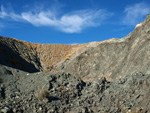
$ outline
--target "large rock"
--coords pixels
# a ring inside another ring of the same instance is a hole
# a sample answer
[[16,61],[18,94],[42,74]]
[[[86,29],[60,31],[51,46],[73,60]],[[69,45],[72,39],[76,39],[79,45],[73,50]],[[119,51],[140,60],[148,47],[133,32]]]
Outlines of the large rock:
[[138,71],[145,73],[150,74],[149,68],[150,64],[150,15],[148,15],[143,23],[127,36],[121,39],[115,39],[102,42],[100,42],[98,46],[90,48],[86,50],[71,61],[64,65],[65,69],[65,71],[77,76],[81,77],[82,79],[89,80],[93,80],[99,77],[104,76],[108,79],[115,79],[120,78],[126,75],[134,73]]

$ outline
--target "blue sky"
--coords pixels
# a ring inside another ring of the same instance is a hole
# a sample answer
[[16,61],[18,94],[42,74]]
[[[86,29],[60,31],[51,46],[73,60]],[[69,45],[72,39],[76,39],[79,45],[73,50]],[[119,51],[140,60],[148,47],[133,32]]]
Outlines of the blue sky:
[[132,32],[135,27],[135,25],[145,20],[147,14],[150,13],[150,0],[0,0],[0,36],[11,37],[21,40],[30,42],[41,43],[52,43],[71,44],[78,43],[78,44],[91,42],[94,41],[101,41],[106,40],[112,38],[121,38],[125,36],[129,33]]

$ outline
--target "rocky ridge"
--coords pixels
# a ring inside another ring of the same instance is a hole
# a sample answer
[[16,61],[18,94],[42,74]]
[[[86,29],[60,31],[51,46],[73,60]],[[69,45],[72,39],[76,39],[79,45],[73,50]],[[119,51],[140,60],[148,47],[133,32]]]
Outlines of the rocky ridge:
[[[22,69],[25,67],[22,67],[28,65],[23,62],[29,63],[29,64],[34,66],[34,68],[38,71],[50,71],[53,67],[55,65],[60,62],[63,62],[69,59],[70,57],[80,53],[83,49],[85,49],[88,44],[80,44],[82,45],[76,44],[71,45],[55,44],[49,44],[31,43],[7,37],[2,37],[1,35],[0,40],[0,46],[1,58],[0,63],[6,65],[17,68]],[[29,72],[31,71],[27,69],[24,71],[29,71]],[[13,54],[12,57],[10,57],[10,54]],[[20,59],[19,59],[15,57],[20,57]],[[19,64],[18,67],[15,65]],[[8,57],[5,57],[6,56]],[[24,62],[23,61],[24,59]],[[33,68],[32,69],[33,71]]]
[[37,44],[25,42],[10,38],[0,37],[0,108],[0,112],[5,113],[31,113],[29,112],[38,113],[108,113],[146,113],[150,112],[150,87],[149,59],[150,27],[150,15],[147,15],[146,20],[142,23],[136,26],[135,30],[125,37],[121,39],[111,39],[107,41],[99,42],[95,42],[79,45],[66,45],[44,44]]
[[79,76],[86,81],[91,80],[104,76],[108,79],[111,80],[122,77],[129,74],[132,74],[138,71],[143,73],[150,74],[149,68],[150,64],[150,36],[150,15],[148,15],[143,23],[140,24],[140,26],[136,27],[134,31],[132,32],[127,36],[121,39],[114,39],[106,41],[99,43],[96,47],[92,47],[88,48],[83,52],[80,54],[70,62],[65,63],[64,66],[62,63],[60,67],[64,67],[65,72],[71,73],[72,74],[76,76]]

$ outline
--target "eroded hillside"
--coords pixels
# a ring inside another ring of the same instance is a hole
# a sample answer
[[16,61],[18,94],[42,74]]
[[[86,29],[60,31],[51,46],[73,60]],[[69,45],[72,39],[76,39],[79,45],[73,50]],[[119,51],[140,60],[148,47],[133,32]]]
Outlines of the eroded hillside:
[[[6,64],[13,67],[12,65],[22,68],[27,67],[26,64],[31,64],[32,68],[30,66],[29,70],[34,68],[35,72],[36,70],[41,71],[39,70],[48,71],[64,71],[72,74],[81,78],[86,81],[93,80],[99,77],[105,76],[108,80],[124,77],[122,76],[134,73],[138,71],[149,74],[150,73],[149,69],[150,61],[150,33],[150,15],[148,15],[145,21],[141,23],[136,26],[134,31],[127,36],[121,39],[111,39],[106,41],[98,42],[93,42],[85,44],[64,45],[62,44],[48,44],[30,43],[10,38],[6,38],[0,37],[0,44],[2,45],[0,49],[1,55],[1,60],[2,64]],[[7,49],[12,51],[10,58],[10,54]],[[20,56],[18,58],[13,56]]]
[[[36,71],[49,71],[54,68],[53,67],[53,66],[60,62],[65,62],[65,61],[70,59],[70,57],[81,52],[85,48],[87,44],[82,44],[80,45],[76,44],[72,45],[54,44],[49,44],[31,43],[11,38],[0,37],[0,44],[1,60],[1,64],[7,65],[12,67],[22,69],[26,67],[25,71],[33,72],[29,69],[31,69],[35,68]],[[33,68],[28,68],[27,64],[29,64],[33,66]],[[55,70],[59,71],[58,69]],[[9,52],[10,50],[11,52],[11,53]]]
[[14,39],[10,38],[6,38],[0,37],[0,64],[15,68],[30,72],[36,72],[42,69],[41,68],[41,67],[38,56],[37,55],[37,51],[36,53],[35,49],[31,48],[30,44],[29,47],[27,46],[21,41]]
[[86,81],[89,80],[93,80],[100,77],[104,76],[109,80],[123,77],[124,76],[130,74],[132,74],[138,71],[149,74],[150,72],[150,15],[148,15],[145,21],[137,25],[134,31],[132,32],[127,36],[121,39],[114,39],[107,41],[102,42],[100,43],[95,47],[89,48],[74,59],[63,66],[65,66],[65,72],[68,72],[81,78]]

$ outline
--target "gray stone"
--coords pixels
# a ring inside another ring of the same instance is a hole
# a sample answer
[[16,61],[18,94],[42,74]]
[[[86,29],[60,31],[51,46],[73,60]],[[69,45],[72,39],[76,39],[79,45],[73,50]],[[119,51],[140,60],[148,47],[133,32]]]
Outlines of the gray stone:
[[5,109],[1,109],[1,111],[2,113],[6,113],[10,112],[10,109],[7,107],[3,108]]

